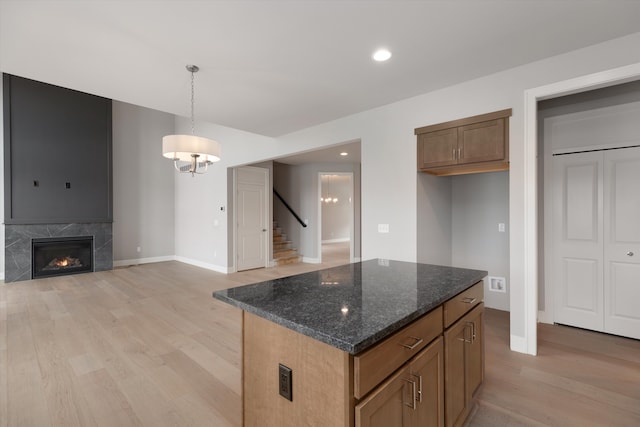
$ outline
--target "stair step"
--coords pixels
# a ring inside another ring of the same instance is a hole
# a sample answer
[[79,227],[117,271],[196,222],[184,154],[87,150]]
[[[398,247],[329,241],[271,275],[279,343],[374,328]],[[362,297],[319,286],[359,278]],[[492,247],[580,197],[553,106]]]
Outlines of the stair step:
[[284,242],[288,241],[286,239],[287,236],[284,234],[280,234],[282,235],[274,235],[273,238],[273,242],[276,243]]
[[298,263],[302,261],[302,256],[298,254],[297,249],[292,247],[292,241],[287,240],[287,236],[278,225],[278,221],[273,220],[273,236],[272,240],[273,248],[273,261],[275,266]]
[[285,258],[293,255],[297,255],[297,250],[294,248],[288,248],[284,249],[274,250],[274,254],[273,255],[274,259],[276,259]]
[[276,265],[284,265],[297,263],[301,262],[301,258],[303,258],[299,255],[293,255],[291,256],[282,258],[274,259],[275,266]]
[[274,251],[277,250],[284,249],[288,249],[290,248],[292,243],[291,241],[285,241],[274,241],[273,243],[273,247]]

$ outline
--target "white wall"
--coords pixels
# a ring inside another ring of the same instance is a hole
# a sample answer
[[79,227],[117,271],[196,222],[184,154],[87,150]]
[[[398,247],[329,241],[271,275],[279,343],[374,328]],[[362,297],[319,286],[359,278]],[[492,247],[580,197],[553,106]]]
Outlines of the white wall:
[[[5,234],[4,217],[5,213],[4,208],[4,141],[0,150],[0,203],[2,203],[2,208],[0,211],[0,219],[1,217],[0,226],[0,280],[4,280],[5,264],[5,256],[4,252],[5,244]],[[3,125],[4,121],[3,104],[4,106],[3,97],[3,84],[0,84],[0,137],[3,142],[4,140],[4,127]]]
[[[487,270],[489,276],[509,278],[509,236],[506,227],[509,223],[509,172],[494,172],[471,175],[452,176],[452,265],[467,268]],[[489,283],[485,280],[485,305],[489,307],[509,311],[509,292],[510,284],[507,280],[507,293],[489,292]],[[498,223],[505,223],[505,232],[499,232]]]
[[162,157],[161,146],[162,137],[174,133],[174,116],[169,114],[125,103],[113,101],[113,248],[114,265],[119,265],[172,258],[175,252],[174,243],[174,169],[171,161]]
[[417,203],[417,228],[416,232],[417,248],[417,262],[444,265],[452,265],[452,179],[448,177],[439,177],[423,173],[417,173],[417,189],[416,193]]
[[[232,236],[228,222],[228,215],[232,210],[228,202],[232,187],[229,178],[228,168],[249,164],[273,158],[274,154],[284,149],[274,139],[205,122],[196,122],[195,130],[196,134],[218,140],[221,144],[221,160],[209,167],[208,173],[193,177],[189,174],[180,174],[174,171],[175,189],[175,253],[178,260],[222,272],[229,272],[234,260],[230,257],[231,245],[227,238]],[[190,119],[182,117],[175,117],[175,133],[191,133]]]

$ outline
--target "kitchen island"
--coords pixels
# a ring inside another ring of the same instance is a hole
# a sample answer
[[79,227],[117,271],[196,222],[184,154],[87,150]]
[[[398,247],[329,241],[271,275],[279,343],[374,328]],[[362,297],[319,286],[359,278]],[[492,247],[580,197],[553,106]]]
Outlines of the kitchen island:
[[[482,280],[488,272],[484,271],[387,260],[371,260],[215,292],[214,297],[243,309],[243,385],[244,425],[249,426],[293,426],[444,425],[460,425],[466,418],[472,405],[472,395],[482,381],[483,370],[482,343]],[[457,369],[449,373],[447,365]]]

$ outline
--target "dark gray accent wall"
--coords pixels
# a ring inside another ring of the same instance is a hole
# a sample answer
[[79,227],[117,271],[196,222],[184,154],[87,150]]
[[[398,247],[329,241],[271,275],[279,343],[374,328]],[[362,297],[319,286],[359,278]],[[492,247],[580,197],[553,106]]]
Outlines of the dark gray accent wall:
[[3,74],[5,174],[5,224],[95,223],[112,221],[112,100],[11,75]]

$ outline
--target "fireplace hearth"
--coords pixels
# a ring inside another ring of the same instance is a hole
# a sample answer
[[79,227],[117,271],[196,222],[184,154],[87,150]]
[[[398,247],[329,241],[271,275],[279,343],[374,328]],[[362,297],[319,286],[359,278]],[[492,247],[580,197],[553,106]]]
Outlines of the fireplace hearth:
[[32,239],[32,278],[37,278],[81,273],[94,271],[93,264],[93,236],[85,237],[67,237],[45,238]]

